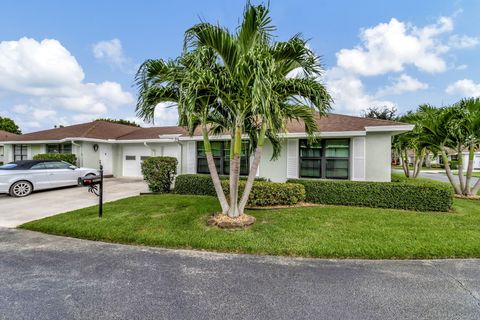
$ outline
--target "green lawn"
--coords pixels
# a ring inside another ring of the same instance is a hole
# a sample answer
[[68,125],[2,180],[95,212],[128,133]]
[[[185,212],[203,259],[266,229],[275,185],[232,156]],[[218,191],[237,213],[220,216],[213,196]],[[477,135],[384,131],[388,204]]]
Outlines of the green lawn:
[[54,234],[101,241],[174,248],[189,248],[215,251],[312,257],[391,258],[419,258],[480,257],[480,201],[455,199],[454,211],[447,213],[435,213],[337,206],[308,207],[288,209],[248,211],[258,220],[249,230],[228,231],[206,226],[207,215],[220,209],[215,198],[204,196],[162,195],[134,197],[106,204],[103,219],[97,218],[97,208],[93,207],[54,216],[22,225],[22,228]]

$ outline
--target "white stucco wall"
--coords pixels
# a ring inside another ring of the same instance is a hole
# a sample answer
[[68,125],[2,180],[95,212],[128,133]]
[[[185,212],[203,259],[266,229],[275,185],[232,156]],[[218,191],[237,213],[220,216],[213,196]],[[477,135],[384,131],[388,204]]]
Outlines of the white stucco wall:
[[274,182],[283,182],[287,180],[287,143],[285,139],[282,143],[282,149],[279,158],[275,160],[271,160],[273,153],[273,148],[270,142],[266,140],[264,147],[262,157],[260,163],[258,176],[261,177],[267,178]]
[[366,168],[365,177],[365,181],[391,181],[391,135],[384,133],[368,133],[366,137],[365,170]]
[[93,147],[95,143],[89,142],[83,142],[79,143],[81,147],[77,149],[77,159],[79,159],[79,165],[83,167],[87,167],[97,169],[99,166],[99,150],[95,151]]

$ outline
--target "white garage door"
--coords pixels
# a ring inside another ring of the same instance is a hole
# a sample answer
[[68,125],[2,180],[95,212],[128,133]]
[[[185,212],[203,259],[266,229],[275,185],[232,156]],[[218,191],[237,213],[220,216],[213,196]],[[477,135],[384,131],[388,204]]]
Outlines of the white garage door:
[[142,177],[141,169],[141,165],[142,161],[151,156],[151,150],[143,146],[123,146],[123,176],[128,177]]

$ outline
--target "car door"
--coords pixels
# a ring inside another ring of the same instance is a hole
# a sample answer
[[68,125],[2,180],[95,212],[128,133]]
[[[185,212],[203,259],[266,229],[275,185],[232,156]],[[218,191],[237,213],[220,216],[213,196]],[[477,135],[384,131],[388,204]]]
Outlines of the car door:
[[53,161],[51,162],[45,162],[45,166],[47,171],[48,171],[48,175],[51,187],[53,188],[72,185],[77,185],[77,174],[74,169],[70,169],[71,165],[65,162],[57,161]]
[[45,168],[45,163],[41,162],[34,165],[28,170],[28,176],[32,178],[28,179],[34,184],[34,189],[37,190],[46,189],[51,188],[51,184],[49,176],[49,171]]

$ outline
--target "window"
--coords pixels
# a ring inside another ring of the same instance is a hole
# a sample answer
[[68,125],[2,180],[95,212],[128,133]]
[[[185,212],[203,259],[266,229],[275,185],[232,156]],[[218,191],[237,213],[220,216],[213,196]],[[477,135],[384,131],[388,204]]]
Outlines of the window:
[[62,144],[47,144],[46,147],[47,153],[52,153],[71,154],[72,152],[72,144],[70,143],[64,143]]
[[71,165],[65,162],[55,161],[51,162],[46,162],[44,163],[45,167],[45,169],[69,169]]
[[127,155],[126,157],[125,155],[125,160],[136,160],[136,156]]
[[38,163],[34,165],[29,169],[33,170],[39,170],[46,169],[45,164],[46,163],[40,162],[42,163]]
[[27,149],[28,149],[27,145],[14,145],[14,161],[28,160],[27,159]]
[[151,157],[149,156],[142,156],[141,155],[140,160],[143,161],[147,159]]
[[[230,168],[230,141],[211,141],[212,154],[217,170],[220,175],[228,175]],[[211,172],[209,170],[206,156],[203,142],[197,142],[197,173],[203,173],[208,174]],[[241,157],[240,164],[240,175],[248,175],[249,171],[249,141],[242,141]]]
[[300,177],[308,178],[339,179],[348,179],[349,175],[349,147],[350,143],[349,139],[327,139],[309,144],[307,140],[300,140]]

